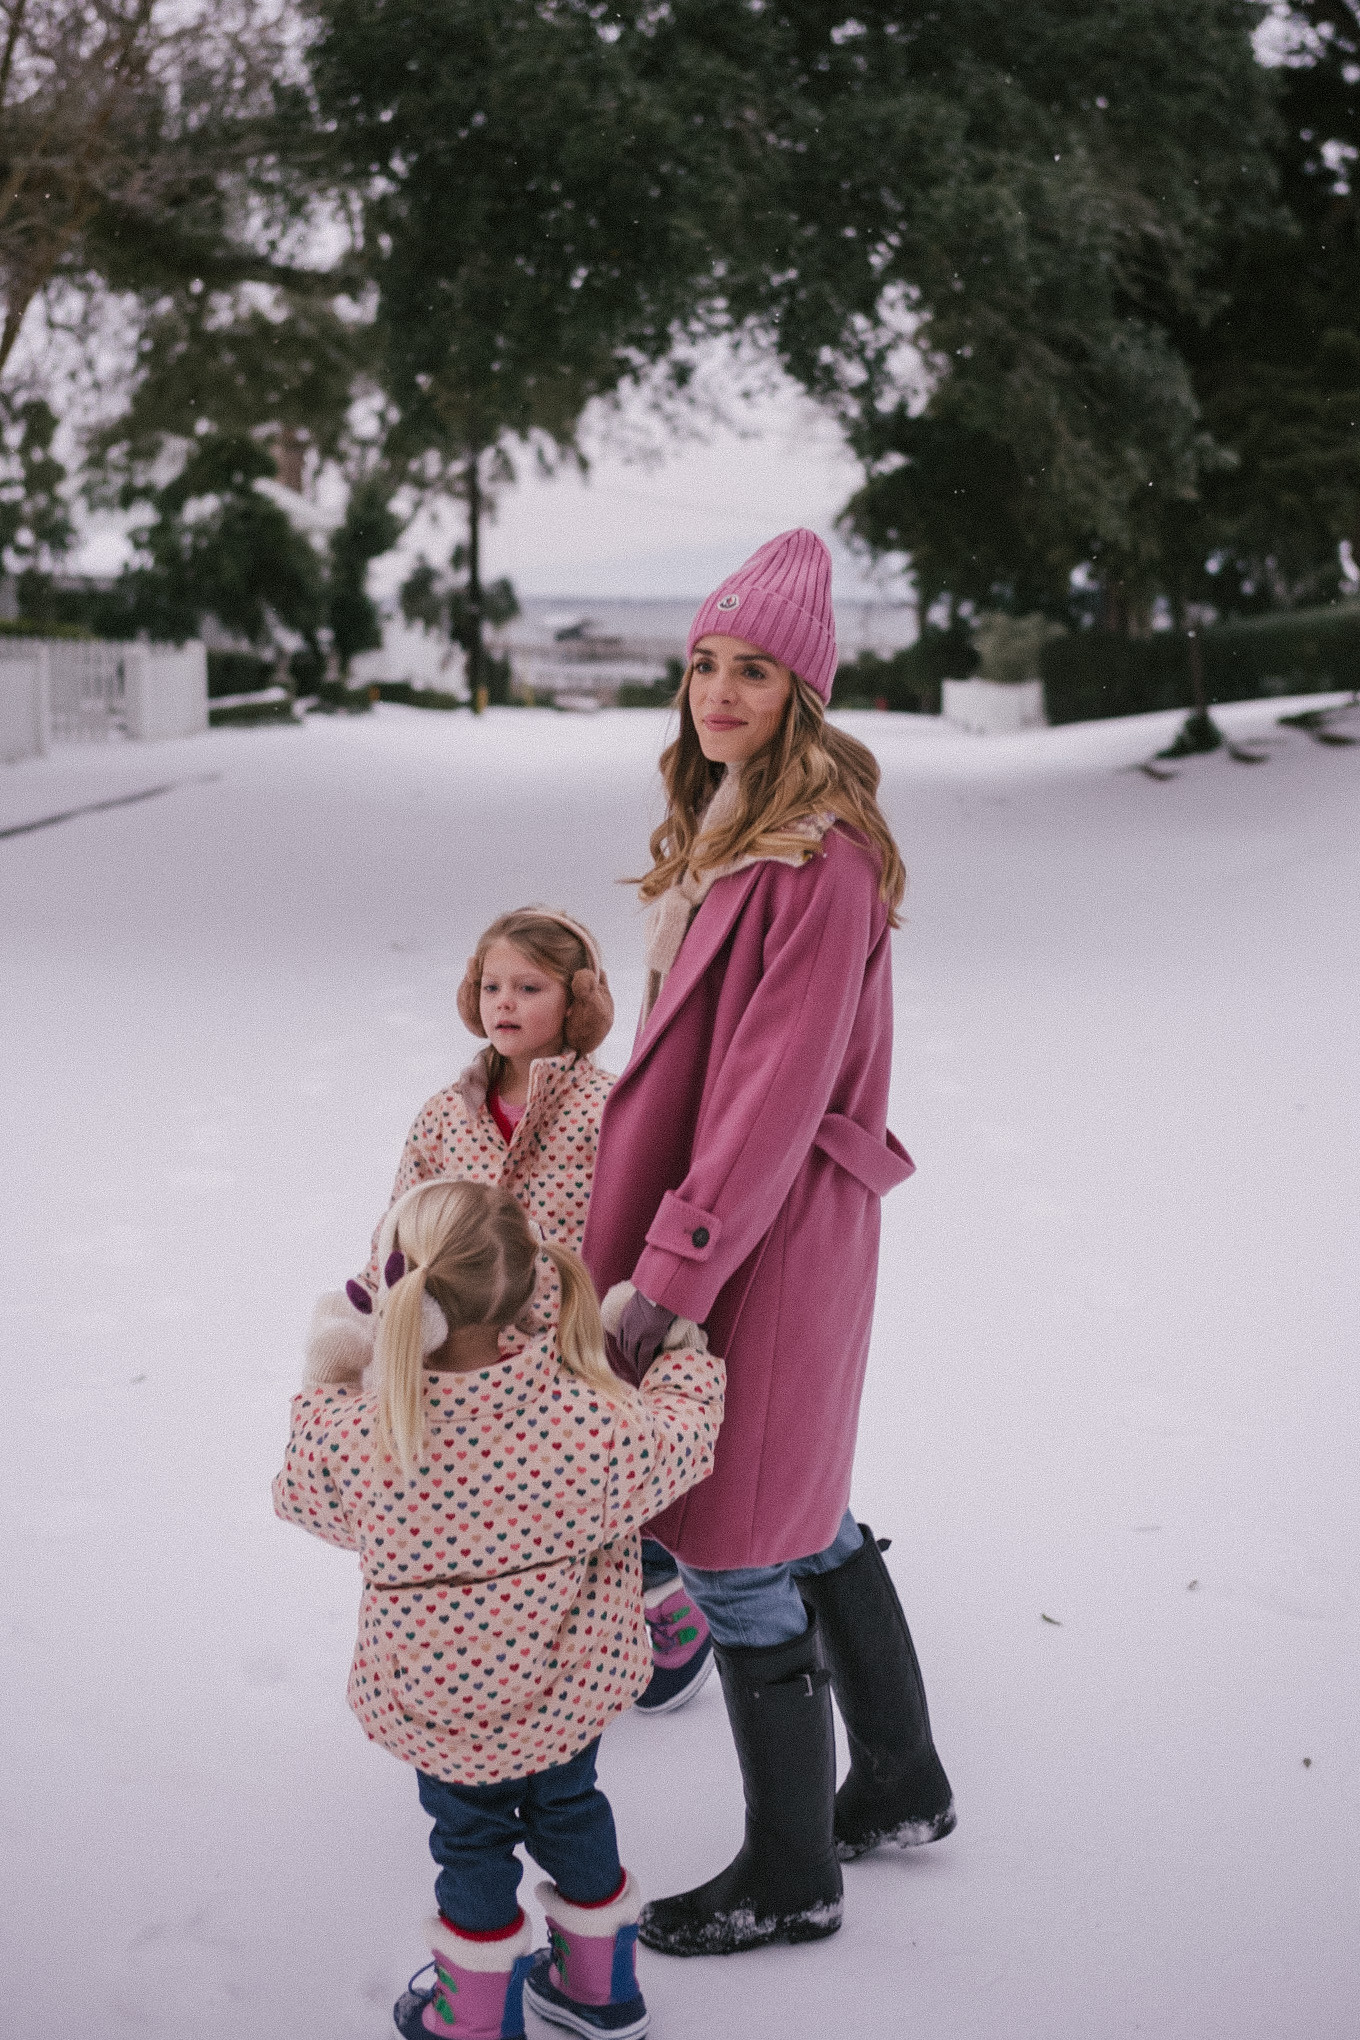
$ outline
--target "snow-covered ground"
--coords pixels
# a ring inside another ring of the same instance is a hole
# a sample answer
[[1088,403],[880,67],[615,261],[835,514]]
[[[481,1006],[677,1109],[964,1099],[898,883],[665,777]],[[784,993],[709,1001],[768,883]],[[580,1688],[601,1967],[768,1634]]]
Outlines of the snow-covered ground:
[[[1318,747],[1261,704],[1223,712],[1237,733],[1274,736],[1268,763],[1196,758],[1163,784],[1128,769],[1170,734],[1174,716],[979,741],[912,718],[850,717],[877,747],[913,882],[899,948],[896,1125],[920,1170],[886,1205],[885,1256],[855,1503],[891,1546],[961,1813],[957,1835],[936,1848],[849,1867],[845,1930],[823,1946],[699,1964],[641,1957],[657,2039],[1312,2040],[1357,2030],[1360,1596],[1355,1240],[1360,1113],[1360,749]],[[380,2040],[394,1994],[418,1963],[432,1876],[412,1777],[364,1739],[343,1702],[357,1591],[353,1561],[275,1523],[268,1500],[312,1297],[357,1265],[414,1109],[466,1055],[452,1000],[471,938],[498,908],[546,895],[589,918],[603,938],[624,1017],[604,1059],[620,1067],[639,989],[639,923],[619,877],[642,863],[661,716],[498,711],[479,722],[391,708],[370,717],[61,755],[0,773],[0,829],[156,786],[171,790],[0,841],[5,1403],[0,2029],[12,2040],[72,2031],[194,2040]],[[651,1892],[678,1888],[725,1862],[741,1827],[737,1779],[716,1681],[676,1717],[616,1724],[602,1759],[627,1856]]]

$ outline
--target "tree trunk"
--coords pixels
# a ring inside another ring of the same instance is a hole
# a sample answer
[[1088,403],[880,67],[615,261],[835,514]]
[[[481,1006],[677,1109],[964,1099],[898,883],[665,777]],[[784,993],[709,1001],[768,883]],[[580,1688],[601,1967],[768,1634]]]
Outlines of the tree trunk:
[[480,564],[480,523],[482,506],[480,487],[480,452],[475,450],[468,459],[465,470],[465,484],[468,524],[468,558],[467,607],[470,624],[467,652],[468,666],[468,682],[474,704],[479,703],[485,682],[485,664],[483,598]]
[[1192,694],[1193,711],[1196,717],[1208,719],[1208,707],[1204,680],[1202,646],[1198,632],[1192,629],[1187,634],[1187,644]]
[[1174,586],[1171,593],[1173,620],[1177,629],[1183,633],[1186,642],[1193,706],[1172,746],[1158,756],[1182,756],[1215,750],[1224,742],[1223,736],[1209,711],[1204,675],[1201,635],[1197,628],[1187,626],[1185,619],[1185,603],[1180,590]]

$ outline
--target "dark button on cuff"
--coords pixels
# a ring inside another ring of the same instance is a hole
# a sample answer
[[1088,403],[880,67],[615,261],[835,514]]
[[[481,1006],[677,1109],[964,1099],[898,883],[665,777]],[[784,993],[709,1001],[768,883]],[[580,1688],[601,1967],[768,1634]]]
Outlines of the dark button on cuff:
[[693,1230],[691,1237],[693,1245],[698,1249],[704,1248],[709,1242],[710,1236],[709,1229],[703,1226],[699,1226]]

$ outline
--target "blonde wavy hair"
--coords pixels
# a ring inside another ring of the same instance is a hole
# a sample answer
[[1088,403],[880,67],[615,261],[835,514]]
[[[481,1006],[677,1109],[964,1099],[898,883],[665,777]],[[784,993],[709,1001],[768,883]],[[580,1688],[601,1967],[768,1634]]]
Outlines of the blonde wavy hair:
[[428,1294],[441,1310],[450,1329],[490,1325],[501,1331],[523,1319],[534,1293],[540,1247],[554,1264],[561,1286],[559,1352],[563,1365],[604,1400],[625,1401],[630,1393],[609,1368],[598,1302],[588,1273],[576,1254],[554,1241],[536,1239],[521,1206],[507,1189],[464,1181],[438,1181],[415,1186],[391,1207],[380,1234],[379,1259],[383,1268],[395,1250],[404,1257],[404,1272],[380,1296],[375,1354],[378,1365],[378,1440],[408,1474],[416,1469],[425,1441],[423,1299]]
[[691,668],[686,669],[675,699],[681,730],[658,762],[667,798],[667,815],[649,839],[653,868],[638,883],[641,900],[652,901],[691,870],[695,875],[745,857],[789,857],[808,850],[807,836],[793,826],[828,811],[867,837],[880,861],[879,895],[888,908],[889,924],[896,928],[906,883],[904,863],[877,799],[881,770],[869,747],[827,722],[822,699],[795,674],[782,730],[742,769],[738,809],[729,823],[701,842],[704,815],[725,771],[723,765],[705,758],[689,707],[688,692]]

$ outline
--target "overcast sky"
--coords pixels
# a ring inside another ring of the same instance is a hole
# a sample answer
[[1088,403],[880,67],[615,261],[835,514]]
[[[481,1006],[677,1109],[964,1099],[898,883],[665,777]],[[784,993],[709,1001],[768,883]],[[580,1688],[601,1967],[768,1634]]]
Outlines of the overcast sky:
[[[508,574],[520,595],[698,599],[769,537],[798,524],[817,530],[833,551],[837,595],[905,600],[911,592],[897,562],[876,569],[850,553],[834,531],[834,519],[862,478],[835,422],[789,383],[770,375],[764,395],[743,400],[731,368],[716,354],[701,364],[700,384],[725,422],[711,423],[703,409],[672,430],[640,399],[588,413],[582,438],[590,463],[586,476],[571,468],[546,478],[530,458],[520,461],[517,481],[502,491],[494,519],[484,529],[484,571],[488,578]],[[379,597],[392,593],[421,549],[441,564],[462,532],[461,505],[434,520],[419,518],[396,553],[376,563],[370,586]],[[117,572],[127,555],[120,518],[92,518],[74,567],[97,573]]]
[[661,597],[701,596],[764,540],[797,524],[816,530],[834,550],[838,593],[906,593],[903,577],[894,571],[870,584],[867,565],[851,557],[833,530],[834,519],[861,478],[835,423],[794,390],[772,392],[744,409],[741,432],[734,425],[714,427],[699,444],[650,435],[664,452],[649,464],[627,458],[619,429],[587,432],[591,466],[586,478],[570,471],[549,479],[527,471],[504,496],[486,542],[487,572],[509,574],[521,593]]

